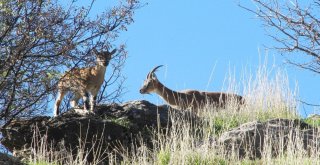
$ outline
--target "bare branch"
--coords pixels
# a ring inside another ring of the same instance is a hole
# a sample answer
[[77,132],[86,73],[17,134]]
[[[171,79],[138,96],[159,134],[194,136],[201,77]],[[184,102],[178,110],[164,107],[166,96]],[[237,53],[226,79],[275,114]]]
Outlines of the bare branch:
[[121,32],[126,31],[129,24],[133,23],[133,12],[141,6],[138,0],[121,0],[119,5],[98,15],[94,18],[90,17],[91,10],[95,1],[92,0],[90,5],[86,7],[80,7],[72,2],[69,6],[65,8],[60,5],[58,0],[46,0],[38,1],[30,0],[22,1],[14,0],[12,1],[3,1],[0,11],[0,101],[0,125],[4,125],[11,121],[16,117],[37,115],[38,114],[51,112],[52,107],[48,107],[54,95],[56,85],[64,71],[77,67],[91,65],[94,60],[94,56],[92,56],[92,49],[96,47],[103,50],[113,47],[123,52],[112,59],[112,67],[108,67],[107,73],[115,73],[110,75],[106,84],[111,86],[103,90],[101,94],[101,101],[112,100],[119,100],[123,90],[121,70],[126,59],[125,52],[123,46],[114,44]]
[[[253,13],[262,21],[265,26],[269,36],[275,40],[277,43],[277,45],[273,47],[277,49],[289,60],[291,64],[316,73],[320,72],[319,62],[320,60],[320,21],[318,12],[320,8],[319,1],[314,1],[316,2],[303,7],[298,1],[292,1],[288,0],[284,1],[268,0],[253,0],[254,4],[256,5],[256,9],[251,9],[247,7],[240,5],[243,8]],[[300,54],[305,56],[305,58],[296,59],[292,57],[295,54]]]

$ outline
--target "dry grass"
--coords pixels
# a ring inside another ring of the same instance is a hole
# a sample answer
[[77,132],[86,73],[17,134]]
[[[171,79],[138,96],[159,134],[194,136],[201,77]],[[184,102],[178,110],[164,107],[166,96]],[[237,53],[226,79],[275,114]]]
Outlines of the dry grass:
[[[81,134],[78,140],[79,144],[77,148],[72,150],[71,148],[66,146],[61,142],[58,149],[53,146],[52,142],[49,142],[47,134],[42,135],[36,126],[34,130],[33,141],[31,147],[32,148],[31,153],[29,159],[24,160],[27,164],[32,165],[66,165],[64,164],[71,165],[91,165],[102,164],[106,161],[107,150],[104,148],[102,148],[104,142],[98,139],[103,139],[100,137],[93,137],[91,142],[92,146],[91,148],[86,147],[87,137],[81,140]],[[88,164],[88,158],[92,160]]]
[[235,154],[223,155],[222,147],[215,142],[214,138],[219,136],[223,132],[247,122],[259,120],[260,121],[265,121],[269,119],[276,118],[296,119],[300,118],[297,112],[297,103],[295,99],[297,94],[296,89],[293,91],[288,87],[290,86],[286,72],[276,68],[267,69],[267,64],[264,64],[257,69],[256,74],[251,74],[243,79],[242,84],[236,84],[234,78],[229,76],[227,90],[225,91],[239,93],[239,86],[243,86],[243,93],[246,103],[239,109],[236,101],[231,102],[225,109],[216,109],[209,105],[199,114],[201,122],[196,122],[183,118],[176,114],[171,114],[172,127],[165,132],[154,130],[153,143],[154,148],[150,150],[144,146],[140,147],[132,153],[122,153],[124,159],[121,164],[157,164],[161,165],[174,164],[275,164],[320,164],[318,149],[313,148],[309,155],[302,149],[303,145],[302,140],[298,136],[293,139],[289,139],[289,143],[286,150],[282,142],[278,142],[279,156],[273,158],[271,150],[273,144],[266,141],[264,147],[262,154],[262,158],[257,160],[250,160],[249,158],[239,159]]
[[[239,164],[243,165],[256,164],[320,164],[320,152],[315,148],[311,148],[309,153],[302,149],[303,147],[302,139],[297,135],[294,139],[290,139],[286,149],[282,142],[277,143],[279,151],[279,156],[274,157],[271,151],[274,144],[265,141],[264,148],[261,159],[251,160],[248,158],[240,159],[236,156],[235,152],[224,156],[222,147],[213,140],[225,131],[251,121],[264,121],[274,118],[280,118],[295,119],[300,118],[297,112],[298,105],[295,99],[297,94],[296,89],[291,90],[287,75],[283,70],[275,68],[268,69],[267,64],[263,64],[258,68],[254,74],[246,74],[241,83],[236,83],[234,76],[228,76],[227,92],[242,93],[245,99],[245,105],[239,107],[236,101],[232,101],[225,109],[216,109],[209,105],[198,114],[201,120],[196,122],[189,119],[184,118],[177,114],[171,113],[172,126],[164,131],[160,129],[153,130],[153,150],[144,145],[134,146],[135,150],[130,151],[120,150],[114,153],[108,153],[109,164],[132,164],[143,165],[156,164],[160,165],[177,164],[195,165],[206,164]],[[41,146],[39,155],[33,160],[50,160],[47,162],[55,162],[60,159],[59,156],[48,159],[45,153],[41,153]],[[79,155],[75,160],[70,157],[70,164],[85,164],[85,162],[80,162],[86,155]],[[144,144],[142,138],[139,144]],[[78,154],[85,154],[83,151]],[[119,156],[122,158],[119,163]]]

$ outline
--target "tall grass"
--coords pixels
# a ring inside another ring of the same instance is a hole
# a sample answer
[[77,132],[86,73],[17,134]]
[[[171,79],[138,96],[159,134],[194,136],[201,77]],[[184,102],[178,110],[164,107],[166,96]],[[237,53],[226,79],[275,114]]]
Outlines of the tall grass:
[[[297,111],[298,104],[296,100],[297,89],[290,89],[288,77],[285,71],[275,67],[267,68],[268,64],[264,63],[256,69],[254,73],[245,73],[241,81],[236,81],[235,76],[229,75],[226,80],[226,91],[243,95],[245,99],[245,104],[240,106],[236,100],[231,100],[225,108],[218,108],[208,105],[197,114],[197,118],[183,116],[179,113],[171,112],[170,117],[171,123],[170,128],[165,129],[155,128],[152,132],[152,148],[148,147],[141,138],[139,142],[132,144],[132,150],[128,150],[120,148],[114,152],[108,152],[108,164],[132,164],[143,165],[156,164],[160,165],[177,164],[195,165],[206,164],[320,164],[320,152],[315,148],[309,148],[308,152],[302,149],[303,145],[302,139],[298,135],[290,137],[288,145],[284,146],[284,142],[280,141],[276,143],[266,140],[262,154],[260,159],[254,160],[247,158],[239,159],[235,151],[226,155],[222,146],[216,140],[222,133],[247,122],[256,121],[264,121],[274,118],[280,118],[295,119],[299,118]],[[57,162],[61,157],[57,156],[50,158],[43,152],[40,146],[37,156],[30,162],[38,162],[41,160],[50,160],[46,162]],[[86,156],[84,152],[78,152],[81,156],[70,156],[70,164],[87,164],[82,160]],[[278,157],[274,157],[272,150],[276,146],[279,151]],[[268,140],[273,135],[266,135]],[[96,164],[102,160],[97,159]]]
[[[258,67],[254,74],[250,74],[244,75],[242,81],[238,81],[232,76],[227,77],[227,87],[226,92],[239,93],[243,95],[245,99],[245,104],[240,106],[236,100],[230,102],[225,108],[221,109],[208,105],[198,114],[200,121],[193,121],[195,118],[187,118],[181,117],[181,114],[171,113],[170,117],[172,122],[172,126],[164,131],[157,129],[153,130],[153,148],[149,149],[143,145],[139,147],[133,152],[119,152],[123,159],[122,164],[157,164],[161,165],[174,164],[276,164],[295,164],[299,163],[304,164],[319,164],[320,160],[318,160],[319,152],[314,148],[308,155],[303,149],[303,143],[301,137],[294,137],[294,139],[289,139],[289,144],[285,146],[283,142],[277,143],[280,153],[278,157],[273,156],[272,148],[274,148],[274,144],[269,141],[265,141],[264,148],[262,152],[262,158],[257,160],[250,160],[249,158],[239,159],[235,151],[227,155],[223,154],[223,147],[216,142],[216,138],[222,133],[230,129],[251,121],[264,121],[275,118],[298,119],[299,117],[297,110],[298,104],[296,100],[297,93],[297,89],[291,90],[288,77],[285,71],[275,67],[269,68],[266,62]],[[267,139],[272,137],[272,135],[267,135]]]
[[[88,141],[88,132],[83,140],[81,133],[79,138],[77,139],[79,143],[77,148],[72,148],[65,145],[62,140],[58,145],[59,147],[53,145],[53,141],[48,140],[48,133],[42,134],[36,125],[34,128],[34,132],[31,147],[30,155],[29,159],[24,160],[27,164],[32,165],[91,165],[102,164],[106,161],[107,149],[103,148],[105,142],[102,141],[103,137],[93,136],[91,141]],[[92,144],[90,148],[86,144],[89,142]],[[78,131],[82,132],[81,130]]]

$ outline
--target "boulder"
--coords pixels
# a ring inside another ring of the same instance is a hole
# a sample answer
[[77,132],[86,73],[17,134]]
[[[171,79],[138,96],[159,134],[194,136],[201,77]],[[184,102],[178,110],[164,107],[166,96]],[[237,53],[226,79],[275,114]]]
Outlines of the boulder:
[[[136,140],[136,138],[142,138],[144,143],[152,149],[151,133],[152,129],[170,129],[171,122],[169,112],[175,113],[183,118],[192,119],[189,121],[202,123],[201,120],[192,114],[171,109],[167,106],[157,106],[147,101],[141,101],[132,101],[121,104],[116,103],[96,106],[94,113],[81,113],[85,111],[77,109],[68,111],[56,117],[40,116],[28,119],[21,118],[13,121],[5,128],[0,129],[2,133],[1,144],[16,156],[20,158],[30,158],[32,148],[40,147],[44,140],[47,145],[59,152],[63,152],[66,148],[73,152],[77,152],[77,148],[82,147],[89,151],[98,145],[104,150],[109,151],[120,146],[130,150],[132,142],[140,142],[142,139]],[[255,121],[243,124],[238,127],[222,133],[217,139],[212,140],[227,157],[234,155],[240,158],[248,157],[253,159],[262,157],[264,151],[271,151],[275,156],[286,150],[287,146],[297,144],[302,144],[301,148],[308,152],[314,147],[319,147],[320,138],[318,129],[314,128],[307,124],[299,120],[281,119],[274,119],[264,122]],[[94,158],[91,154],[87,158],[89,162]]]
[[301,148],[305,149],[307,153],[311,148],[320,146],[315,142],[319,142],[320,138],[318,135],[318,129],[312,127],[306,123],[299,120],[283,119],[272,119],[265,122],[261,122],[257,121],[246,123],[238,127],[223,133],[221,135],[218,139],[219,146],[221,147],[225,154],[229,156],[233,155],[239,158],[247,157],[253,159],[261,157],[264,151],[267,152],[271,151],[271,155],[276,156],[287,149],[288,145],[295,147],[299,147],[296,145],[302,144]]
[[26,165],[19,160],[19,159],[12,156],[4,153],[0,153],[0,164],[3,165]]
[[[132,101],[122,104],[113,104],[97,106],[94,113],[87,113],[83,114],[76,112],[79,110],[70,110],[56,117],[41,116],[28,119],[17,119],[13,121],[5,128],[1,130],[3,136],[1,143],[12,153],[21,158],[28,158],[31,152],[31,148],[41,144],[41,140],[45,139],[47,144],[48,144],[57,150],[61,150],[61,146],[64,146],[75,152],[81,143],[78,141],[85,142],[85,149],[90,149],[99,142],[102,146],[103,149],[111,149],[121,142],[123,148],[124,147],[131,146],[131,142],[135,140],[134,138],[140,133],[147,137],[146,131],[159,126],[165,128],[168,124],[168,106],[157,106],[146,101]],[[148,137],[143,138],[147,141]],[[88,160],[92,159],[89,155]]]

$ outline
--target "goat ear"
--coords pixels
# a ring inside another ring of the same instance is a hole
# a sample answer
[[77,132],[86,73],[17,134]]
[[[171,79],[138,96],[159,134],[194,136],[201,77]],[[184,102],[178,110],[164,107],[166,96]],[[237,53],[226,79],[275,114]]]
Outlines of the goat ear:
[[156,77],[154,73],[150,72],[149,72],[147,76],[147,79],[155,79]]
[[153,79],[154,76],[153,73],[149,73],[151,72],[148,73],[146,78],[149,79]]
[[157,80],[157,76],[153,73],[151,73],[151,78],[155,80]]
[[110,57],[111,56],[116,53],[117,49],[113,49],[110,53]]
[[94,48],[92,49],[95,54],[98,55],[100,53],[95,49],[97,48]]

